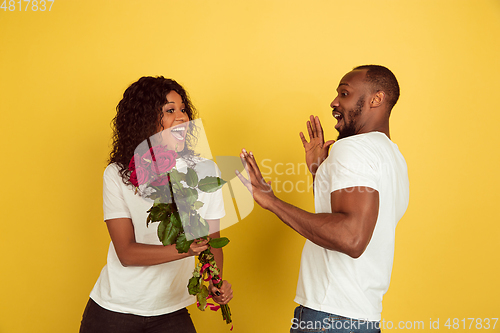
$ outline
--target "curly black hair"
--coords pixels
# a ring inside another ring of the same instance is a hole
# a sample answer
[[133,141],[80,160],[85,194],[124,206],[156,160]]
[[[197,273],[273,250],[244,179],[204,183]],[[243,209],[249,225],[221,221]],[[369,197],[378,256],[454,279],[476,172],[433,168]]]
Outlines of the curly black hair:
[[[167,102],[166,95],[172,91],[176,92],[180,95],[185,106],[185,110],[190,120],[197,119],[197,114],[196,109],[192,104],[188,94],[183,87],[174,80],[165,78],[163,76],[149,77],[142,77],[126,89],[121,100],[116,107],[117,113],[112,121],[113,135],[113,147],[109,157],[108,164],[115,163],[118,165],[123,182],[128,185],[131,184],[129,179],[130,173],[128,166],[136,148],[142,142],[158,132],[158,128],[163,128],[162,121],[163,115],[162,108]],[[191,124],[188,129],[184,151],[178,153],[182,156],[190,156],[195,155],[192,147],[195,143],[196,137],[195,133],[196,127]]]

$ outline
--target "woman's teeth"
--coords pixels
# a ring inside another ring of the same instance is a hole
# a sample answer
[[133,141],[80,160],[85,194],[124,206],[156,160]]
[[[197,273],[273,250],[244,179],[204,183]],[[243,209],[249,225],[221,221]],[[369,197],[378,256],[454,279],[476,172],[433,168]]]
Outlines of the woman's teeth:
[[184,139],[184,135],[185,127],[183,126],[179,127],[176,127],[171,129],[171,135],[176,139],[180,141],[183,141]]

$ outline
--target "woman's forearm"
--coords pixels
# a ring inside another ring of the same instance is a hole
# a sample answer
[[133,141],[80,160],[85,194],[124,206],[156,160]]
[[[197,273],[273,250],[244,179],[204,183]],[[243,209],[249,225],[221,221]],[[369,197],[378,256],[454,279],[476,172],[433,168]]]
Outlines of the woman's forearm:
[[174,244],[169,246],[144,244],[134,242],[122,248],[117,254],[123,266],[151,266],[174,261],[185,258],[189,256],[187,253],[179,254]]

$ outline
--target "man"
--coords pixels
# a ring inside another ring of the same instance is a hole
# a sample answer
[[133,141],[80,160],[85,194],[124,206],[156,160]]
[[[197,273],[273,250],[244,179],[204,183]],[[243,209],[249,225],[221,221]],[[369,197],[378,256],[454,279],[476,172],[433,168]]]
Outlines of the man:
[[[306,154],[306,162],[314,180],[315,214],[304,211],[275,197],[269,182],[265,183],[252,153],[243,149],[241,156],[249,175],[249,180],[238,174],[240,179],[252,193],[257,203],[277,215],[281,220],[307,239],[302,253],[300,273],[295,301],[300,304],[295,311],[291,332],[315,329],[331,332],[379,332],[383,296],[389,287],[394,251],[396,225],[407,209],[409,198],[409,187],[406,163],[397,146],[390,140],[389,125],[390,114],[399,97],[399,85],[393,73],[383,66],[369,65],[357,67],[342,78],[337,89],[337,95],[331,104],[333,117],[337,120],[336,128],[339,133],[337,141],[324,142],[323,131],[318,117],[311,116],[307,124],[309,141],[300,133]],[[330,156],[329,147],[333,144]]]

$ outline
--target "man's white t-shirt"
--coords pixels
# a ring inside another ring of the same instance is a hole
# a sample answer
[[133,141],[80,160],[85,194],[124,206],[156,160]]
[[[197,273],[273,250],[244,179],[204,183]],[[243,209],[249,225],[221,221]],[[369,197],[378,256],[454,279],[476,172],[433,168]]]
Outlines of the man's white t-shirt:
[[[92,299],[102,307],[115,312],[128,313],[145,316],[154,316],[174,312],[195,302],[195,297],[188,294],[187,285],[194,269],[194,256],[162,264],[151,266],[144,266],[124,267],[119,260],[112,242],[109,247],[106,265],[103,269],[90,295]],[[136,194],[132,186],[127,186],[123,182],[116,164],[110,164],[104,172],[103,181],[103,198],[104,220],[120,218],[131,218],[137,243],[161,245],[157,235],[158,223],[152,223],[146,227],[147,211],[152,207],[153,201]],[[220,219],[225,215],[221,190],[211,193],[199,192],[199,200],[205,204],[198,211],[205,220]],[[201,163],[197,163],[195,169],[200,179],[209,176],[218,176],[218,170],[214,162],[208,160]],[[180,172],[186,172],[186,161],[177,158],[176,167]]]
[[302,254],[299,277],[295,301],[300,304],[315,310],[360,320],[381,321],[382,299],[389,286],[393,262],[395,241],[395,229],[398,222],[406,211],[409,200],[409,183],[406,163],[397,146],[384,134],[377,131],[349,137],[339,140],[333,146],[329,156],[318,168],[314,183],[315,209],[316,213],[331,213],[331,193],[340,189],[361,186],[378,191],[379,195],[379,213],[372,237],[364,253],[357,260],[340,252],[328,250],[307,240]]

